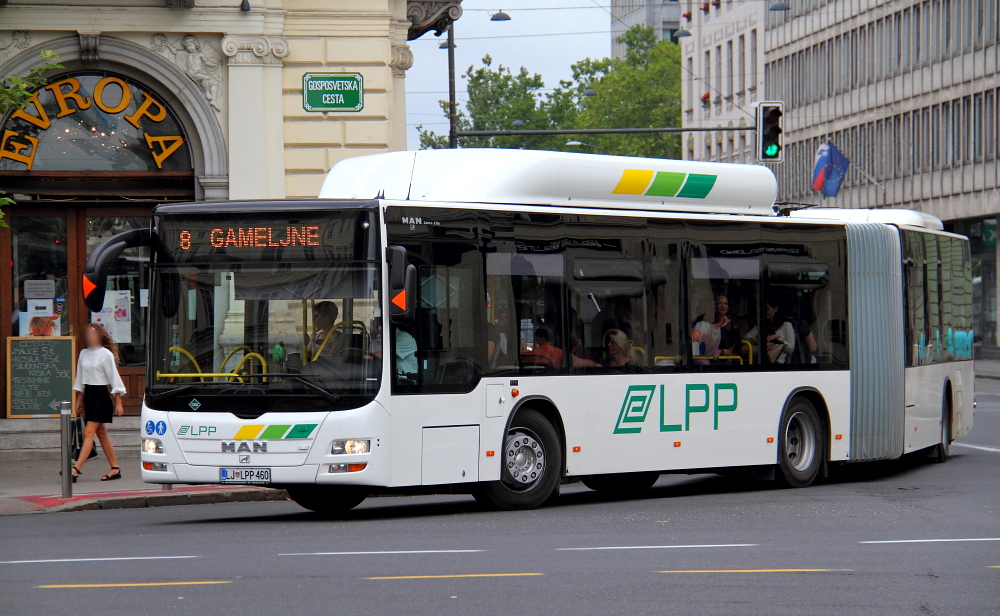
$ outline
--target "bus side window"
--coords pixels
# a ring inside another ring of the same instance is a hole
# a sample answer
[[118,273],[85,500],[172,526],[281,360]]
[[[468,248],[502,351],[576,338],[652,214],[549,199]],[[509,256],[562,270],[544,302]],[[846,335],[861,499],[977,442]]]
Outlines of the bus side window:
[[681,256],[684,244],[684,229],[681,223],[653,219],[649,221],[649,241],[647,251],[647,293],[650,304],[650,327],[651,338],[649,365],[654,372],[677,372],[686,369],[688,359],[684,351],[689,334],[682,311],[681,285],[683,274]]

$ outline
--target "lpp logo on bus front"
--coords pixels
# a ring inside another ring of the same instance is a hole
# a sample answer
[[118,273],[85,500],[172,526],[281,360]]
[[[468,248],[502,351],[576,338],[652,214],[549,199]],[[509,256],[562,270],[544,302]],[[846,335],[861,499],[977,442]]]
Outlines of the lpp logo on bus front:
[[664,432],[690,431],[691,427],[691,415],[713,411],[713,430],[719,430],[720,413],[735,412],[738,406],[738,389],[735,383],[719,383],[712,386],[705,384],[685,384],[683,423],[672,423],[667,417],[667,407],[665,399],[665,385],[660,385],[657,392],[657,385],[632,385],[628,387],[618,416],[614,434],[640,433],[654,397],[658,397],[660,414],[659,431]]

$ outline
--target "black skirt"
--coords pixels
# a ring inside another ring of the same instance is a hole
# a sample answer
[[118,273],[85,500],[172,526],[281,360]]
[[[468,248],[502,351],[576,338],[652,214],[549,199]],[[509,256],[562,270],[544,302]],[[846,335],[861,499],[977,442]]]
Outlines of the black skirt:
[[113,419],[113,403],[107,385],[93,385],[87,384],[83,395],[84,409],[86,421],[94,421],[102,423],[112,423]]

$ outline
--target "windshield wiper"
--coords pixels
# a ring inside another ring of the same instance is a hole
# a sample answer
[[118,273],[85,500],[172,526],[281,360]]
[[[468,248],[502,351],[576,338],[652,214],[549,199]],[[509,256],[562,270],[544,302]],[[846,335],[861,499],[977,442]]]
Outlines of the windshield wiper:
[[189,385],[179,387],[161,392],[148,392],[148,395],[158,401],[161,401],[166,398],[183,394],[195,390],[197,386]]
[[312,382],[300,375],[294,374],[287,374],[307,387],[321,394],[331,403],[336,404],[343,397],[339,394],[334,393],[319,385]]

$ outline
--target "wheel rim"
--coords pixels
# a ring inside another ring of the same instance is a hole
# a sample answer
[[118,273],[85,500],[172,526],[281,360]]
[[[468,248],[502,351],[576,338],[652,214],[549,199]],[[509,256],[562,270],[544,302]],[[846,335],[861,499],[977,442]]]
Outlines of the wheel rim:
[[510,487],[518,491],[528,490],[538,482],[544,474],[546,462],[546,457],[541,443],[537,436],[529,430],[522,428],[517,428],[510,431],[505,446],[505,467],[504,482]]
[[810,468],[814,461],[816,449],[816,434],[815,427],[809,417],[801,412],[796,412],[789,420],[785,431],[784,440],[786,457],[790,466],[797,471],[805,471]]

